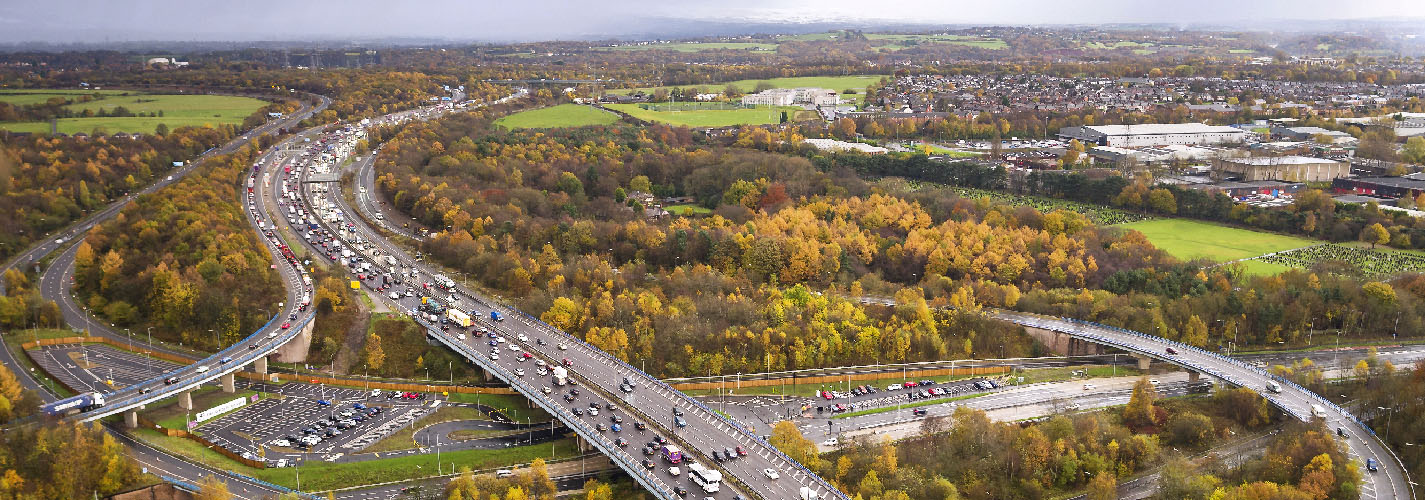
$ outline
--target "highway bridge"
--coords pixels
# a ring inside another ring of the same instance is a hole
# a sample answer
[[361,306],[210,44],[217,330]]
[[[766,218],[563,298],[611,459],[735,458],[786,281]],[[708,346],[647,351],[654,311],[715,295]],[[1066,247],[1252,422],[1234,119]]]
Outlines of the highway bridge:
[[[1402,463],[1378,438],[1371,429],[1351,413],[1300,385],[1244,361],[1178,342],[1117,327],[1069,318],[1061,318],[1002,310],[984,309],[986,316],[1022,326],[1070,336],[1133,353],[1139,359],[1139,367],[1146,369],[1153,359],[1175,364],[1189,371],[1192,381],[1203,373],[1227,383],[1252,390],[1292,417],[1304,421],[1322,417],[1329,429],[1336,429],[1345,434],[1344,441],[1352,457],[1364,463],[1368,458],[1378,464],[1377,473],[1364,472],[1361,487],[1362,498],[1384,499],[1414,499],[1413,486]],[[860,302],[894,306],[894,299],[861,297]],[[1281,391],[1269,390],[1269,382],[1274,382]]]
[[[655,433],[685,445],[685,453],[700,463],[720,469],[729,482],[717,496],[728,498],[796,499],[806,497],[845,499],[845,495],[749,430],[618,359],[491,298],[459,285],[438,294],[419,284],[434,284],[439,271],[422,264],[359,218],[339,192],[315,187],[303,180],[309,169],[298,165],[296,179],[286,179],[302,187],[304,208],[320,207],[336,217],[321,217],[323,228],[311,242],[313,251],[349,266],[375,264],[374,274],[397,277],[403,283],[373,296],[419,319],[432,336],[531,399],[580,435],[584,443],[606,454],[658,498],[681,498],[676,488],[688,488],[692,495],[706,496],[688,483],[660,472],[669,464],[659,462],[651,471],[636,450]],[[483,351],[492,338],[473,336],[474,330],[445,331],[431,318],[420,318],[421,295],[459,310],[473,312],[478,324],[505,339],[493,346],[495,357]],[[562,364],[566,358],[583,394],[570,402],[544,388],[556,385],[533,375],[535,361],[521,361],[525,354],[548,364]],[[596,402],[615,405],[617,414],[628,418],[624,425],[640,422],[648,426],[647,434],[628,428],[619,433],[597,429],[609,416],[577,416],[572,410]],[[719,464],[710,458],[711,452],[742,448],[748,455]],[[332,248],[356,249],[361,263],[345,259]],[[631,393],[623,393],[618,388],[627,377],[637,388]],[[765,469],[775,469],[781,478],[773,481],[763,474]],[[687,425],[680,428],[673,423],[675,408]],[[379,283],[368,271],[367,287],[376,288]],[[490,312],[500,312],[506,321],[490,321]],[[620,437],[636,442],[627,448],[617,445]],[[409,295],[401,292],[408,286],[420,291]],[[360,204],[372,203],[369,198],[355,197]],[[370,176],[358,176],[364,182],[370,182]],[[362,186],[372,193],[376,186]],[[387,258],[396,259],[394,267]]]

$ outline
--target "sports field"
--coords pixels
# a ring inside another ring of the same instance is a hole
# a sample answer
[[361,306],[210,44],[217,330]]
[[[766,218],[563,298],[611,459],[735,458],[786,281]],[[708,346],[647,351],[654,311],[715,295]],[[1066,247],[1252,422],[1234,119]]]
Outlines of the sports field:
[[[64,107],[76,112],[110,110],[121,106],[134,113],[160,113],[164,116],[64,118],[58,120],[58,131],[65,134],[92,133],[98,130],[108,133],[123,132],[152,133],[159,124],[165,124],[171,129],[186,126],[241,124],[243,120],[267,104],[261,100],[245,97],[210,95],[188,95],[144,94],[116,95],[127,92],[117,92],[102,99],[81,103],[73,103]],[[12,122],[0,124],[0,129],[21,132],[45,133],[49,131],[49,124],[45,122]],[[34,99],[36,94],[10,94],[14,98]],[[51,93],[39,102],[56,95]]]
[[[809,87],[833,89],[839,92],[849,89],[861,92],[869,85],[889,77],[884,75],[846,75],[848,76],[796,77],[740,80],[730,82],[696,85],[684,85],[678,87],[685,88],[701,86],[710,91],[720,91],[729,83],[736,86],[739,90],[745,93],[751,92],[761,82],[766,82],[777,88],[790,88]],[[635,89],[610,89],[608,93],[625,94],[640,90],[650,94],[660,88],[668,89],[673,87],[666,86]]]
[[782,111],[787,111],[790,119],[795,121],[798,113],[813,113],[794,106],[766,107],[721,110],[715,109],[676,111],[655,111],[641,108],[639,104],[610,104],[609,108],[624,112],[636,118],[679,126],[686,126],[696,128],[718,127],[740,125],[779,124]]
[[619,116],[612,113],[589,106],[574,104],[561,104],[556,106],[519,112],[501,118],[495,121],[495,125],[512,129],[576,127],[591,125],[607,125],[619,121]]
[[[1234,228],[1203,222],[1180,219],[1157,219],[1118,225],[1118,227],[1140,231],[1157,247],[1180,259],[1207,259],[1216,262],[1223,262],[1254,257],[1268,253],[1304,247],[1319,243],[1314,240]],[[1253,263],[1247,266],[1252,271],[1268,271],[1278,268],[1259,265],[1264,263]]]

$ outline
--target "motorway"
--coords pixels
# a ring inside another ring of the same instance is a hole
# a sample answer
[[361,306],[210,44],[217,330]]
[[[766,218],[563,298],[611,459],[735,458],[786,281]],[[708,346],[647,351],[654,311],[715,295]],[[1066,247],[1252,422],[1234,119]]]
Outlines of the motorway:
[[[97,225],[114,216],[138,195],[149,194],[180,180],[205,160],[213,156],[232,153],[263,134],[291,126],[325,109],[332,101],[325,96],[316,96],[320,103],[314,107],[304,101],[298,111],[253,129],[224,145],[211,149],[163,178],[133,194],[124,197],[56,233],[56,238],[47,237],[11,259],[0,272],[16,267],[30,265]],[[257,498],[275,495],[281,491],[245,479],[228,477],[224,473],[171,455],[134,440],[119,432],[109,429],[109,433],[126,446],[137,462],[146,470],[196,483],[206,476],[223,478],[231,491],[240,498]],[[9,349],[0,349],[0,360],[15,372],[22,386],[39,394],[43,402],[52,402],[59,399],[39,382],[33,373],[11,355]],[[66,320],[75,328],[81,324],[66,315]],[[0,290],[3,290],[4,280],[0,278]],[[108,331],[115,339],[119,338],[115,332]],[[89,320],[85,317],[81,322],[87,324]],[[41,285],[41,294],[46,292]]]
[[[734,477],[760,498],[800,498],[802,486],[809,487],[825,497],[845,496],[760,439],[661,382],[567,335],[459,285],[436,294],[439,272],[417,261],[370,227],[347,206],[339,190],[312,189],[305,178],[309,170],[299,165],[297,182],[304,186],[305,203],[299,210],[322,214],[323,229],[316,232],[314,251],[357,269],[376,263],[374,271],[366,270],[363,282],[379,300],[393,302],[392,309],[416,315],[421,296],[466,311],[479,318],[477,327],[495,331],[506,343],[473,334],[477,329],[446,332],[428,321],[432,335],[483,363],[496,363],[504,373],[515,373],[522,368],[535,372],[534,363],[521,363],[525,353],[545,363],[562,363],[566,358],[587,393],[573,402],[557,402],[566,412],[576,406],[587,406],[591,395],[603,404],[622,400],[623,413],[650,426],[650,431],[676,438],[687,445],[685,452],[700,458],[699,462],[712,465],[711,452],[742,447],[749,455],[717,465],[726,473]],[[663,475],[647,476],[635,466],[629,474],[665,492],[689,484]],[[632,394],[615,397],[626,376],[638,387]],[[674,407],[684,414],[688,427],[679,429],[672,425]],[[588,416],[581,422],[566,422],[573,428],[596,425],[598,417]],[[632,452],[617,452],[626,463],[638,463],[643,459]],[[501,357],[489,360],[485,344],[494,341]],[[763,477],[763,469],[776,469],[783,478],[774,482]],[[729,499],[743,492],[727,484],[719,494]],[[383,291],[377,277],[402,280]],[[493,322],[488,320],[490,311],[501,312],[508,321]],[[331,174],[324,163],[311,166],[314,174]],[[420,293],[400,294],[407,285]],[[345,257],[350,249],[356,249],[355,261]],[[384,262],[387,257],[397,259],[394,267]],[[533,387],[552,383],[535,381]],[[367,193],[374,192],[374,186],[367,185]],[[368,182],[372,176],[357,176]],[[542,394],[530,395],[538,401]],[[518,388],[516,381],[505,380]]]
[[[1346,411],[1308,390],[1248,363],[1161,338],[1086,322],[1005,311],[986,311],[989,317],[1029,327],[1059,332],[1170,362],[1257,392],[1287,413],[1300,420],[1324,418],[1328,429],[1334,428],[1345,434],[1344,440],[1351,457],[1364,462],[1370,458],[1379,466],[1379,473],[1363,473],[1361,489],[1362,497],[1376,499],[1413,499],[1413,492],[1402,467],[1394,456],[1367,427]],[[1268,390],[1268,382],[1275,382],[1281,386],[1280,392]]]

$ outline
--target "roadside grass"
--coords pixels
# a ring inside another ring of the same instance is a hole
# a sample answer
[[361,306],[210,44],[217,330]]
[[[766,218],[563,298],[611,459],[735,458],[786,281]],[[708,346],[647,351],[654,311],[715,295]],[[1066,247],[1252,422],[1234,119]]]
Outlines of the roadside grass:
[[679,204],[665,207],[663,208],[670,213],[676,215],[687,215],[690,213],[694,215],[704,215],[709,214],[713,211],[700,205],[692,204]]
[[550,421],[551,417],[541,408],[535,407],[522,395],[492,394],[475,394],[451,393],[449,399],[456,402],[477,403],[490,406],[499,409],[513,421],[523,422],[527,418],[534,423]]
[[499,118],[493,124],[509,129],[576,127],[592,125],[607,125],[619,121],[620,117],[612,113],[590,106],[568,103],[549,107],[519,112]]
[[488,416],[474,408],[450,406],[442,406],[434,412],[419,419],[410,425],[380,440],[368,447],[361,450],[361,453],[375,453],[408,450],[418,448],[417,444],[413,439],[414,433],[428,426],[451,421],[466,420],[488,420]]
[[[332,463],[321,461],[307,461],[300,469],[302,479],[300,487],[301,491],[320,492],[386,482],[416,479],[438,474],[437,467],[450,468],[468,467],[473,470],[492,468],[529,462],[536,458],[543,458],[547,461],[577,456],[578,452],[573,439],[565,438],[553,442],[491,450],[464,450],[443,452],[439,456],[433,453],[349,463]],[[267,468],[252,473],[254,477],[297,490],[297,468]]]
[[139,428],[126,431],[135,439],[183,458],[216,469],[237,472],[242,474],[251,475],[257,474],[260,469],[247,466],[232,459],[195,441],[186,438],[169,436],[152,429]]
[[34,329],[16,330],[11,331],[8,336],[19,343],[35,341],[37,339],[44,340],[71,337],[85,337],[84,331],[77,332],[68,329],[50,328],[32,328]]
[[639,119],[679,126],[698,128],[720,127],[738,125],[760,125],[780,123],[781,112],[788,112],[789,120],[796,121],[798,113],[813,113],[796,106],[772,106],[744,109],[706,109],[679,111],[656,111],[641,108],[639,104],[609,104],[608,108],[617,110]]
[[[1140,231],[1157,247],[1180,259],[1206,259],[1216,262],[1223,262],[1254,257],[1269,253],[1304,247],[1320,243],[1316,240],[1236,228],[1210,223],[1180,219],[1157,219],[1117,225],[1117,227]],[[1259,265],[1257,270],[1268,270]]]
[[[1018,383],[1021,385],[1048,382],[1057,382],[1085,378],[1099,378],[1120,376],[1139,376],[1144,373],[1135,367],[1104,365],[1086,365],[1082,366],[1072,366],[1034,369],[1017,371],[1015,375],[1024,377],[1024,381]],[[1074,372],[1087,370],[1085,375],[1075,375]]]
[[971,399],[992,394],[988,392],[976,393],[944,398],[922,400],[896,406],[888,406],[838,414],[832,416],[831,419],[837,419],[890,412],[899,410],[945,403],[963,400]]

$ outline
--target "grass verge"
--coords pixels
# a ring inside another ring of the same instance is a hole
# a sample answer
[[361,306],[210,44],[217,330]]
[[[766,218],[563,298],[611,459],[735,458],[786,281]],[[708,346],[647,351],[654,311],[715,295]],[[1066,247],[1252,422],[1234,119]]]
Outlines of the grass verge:
[[380,440],[361,451],[365,453],[378,453],[416,449],[418,445],[413,438],[414,433],[428,426],[450,421],[465,420],[485,420],[489,417],[474,408],[450,406],[442,406],[432,413],[418,420],[412,424]]
[[[302,480],[299,488],[304,491],[323,491],[396,481],[415,479],[435,475],[439,466],[449,473],[450,467],[468,467],[475,470],[529,462],[536,458],[543,458],[547,461],[576,456],[578,452],[573,439],[562,439],[555,442],[493,450],[466,450],[443,452],[439,457],[435,454],[412,455],[395,458],[346,463],[308,462],[301,467]],[[272,468],[255,472],[254,477],[291,488],[298,489],[296,468]]]
[[956,401],[971,399],[992,394],[988,392],[983,392],[946,398],[922,400],[896,406],[888,406],[838,414],[832,416],[831,419],[838,419],[866,415],[884,413],[903,409],[940,404]]

